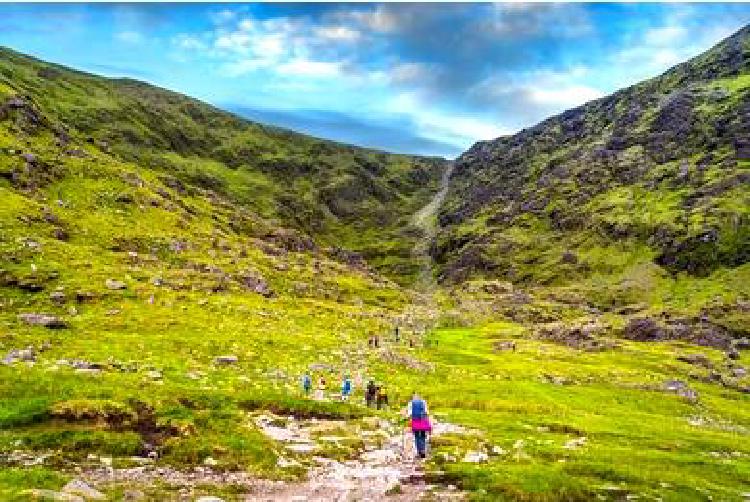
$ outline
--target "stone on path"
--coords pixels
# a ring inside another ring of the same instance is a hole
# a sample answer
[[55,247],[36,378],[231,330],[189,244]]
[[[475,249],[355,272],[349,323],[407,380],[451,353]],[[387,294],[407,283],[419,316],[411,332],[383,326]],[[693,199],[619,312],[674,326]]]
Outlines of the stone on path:
[[196,502],[224,502],[224,499],[218,497],[212,496],[201,496],[196,499]]
[[64,486],[62,490],[63,492],[83,497],[88,500],[106,500],[106,496],[101,492],[93,488],[84,482],[78,479],[74,479]]
[[137,502],[146,499],[146,496],[142,491],[138,490],[126,490],[123,494],[123,501],[128,502]]
[[488,461],[488,455],[484,452],[467,452],[463,459],[463,462],[472,463],[482,463]]
[[47,500],[61,502],[85,502],[85,499],[80,496],[73,494],[45,489],[32,489],[22,492],[22,495],[28,495],[31,500]]

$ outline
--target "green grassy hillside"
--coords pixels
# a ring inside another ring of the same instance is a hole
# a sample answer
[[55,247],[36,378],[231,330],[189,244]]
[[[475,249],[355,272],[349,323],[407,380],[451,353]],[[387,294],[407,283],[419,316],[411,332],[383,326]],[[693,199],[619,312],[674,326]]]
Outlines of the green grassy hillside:
[[[419,211],[435,196],[446,162],[349,147],[247,122],[188,98],[132,81],[105,80],[2,50],[0,57],[0,500],[29,500],[83,476],[110,500],[193,500],[208,493],[232,501],[254,496],[241,477],[281,479],[289,486],[327,459],[352,460],[376,444],[386,427],[401,427],[396,411],[414,389],[424,394],[436,419],[465,427],[436,437],[426,471],[428,481],[478,500],[745,500],[750,489],[750,379],[746,366],[749,270],[742,246],[748,208],[744,161],[722,140],[702,154],[655,117],[646,136],[662,131],[677,157],[655,161],[640,142],[618,151],[610,166],[594,159],[625,104],[612,105],[611,116],[597,110],[626,97],[644,99],[653,82],[584,108],[583,131],[565,133],[566,114],[518,136],[476,146],[459,160],[436,230],[431,211]],[[735,132],[734,112],[747,101],[746,60],[731,74],[718,72],[727,58],[707,57],[692,63],[706,78],[664,77],[673,90],[696,86],[695,96],[725,96],[698,109]],[[301,373],[327,378],[334,393],[343,374],[385,383],[393,408],[378,412],[363,406],[361,385],[350,403],[305,399],[298,388]],[[292,416],[318,426],[314,451],[294,451],[263,433],[258,415],[271,413],[276,424]],[[425,237],[438,231],[435,253],[445,282],[432,292],[409,289],[415,278],[428,285]],[[196,482],[169,485],[169,473],[198,476]],[[698,225],[717,229],[710,240],[696,238]],[[677,218],[688,207],[697,208],[684,227]],[[639,127],[622,127],[622,135],[639,134]],[[367,346],[373,334],[380,336],[380,348]],[[711,153],[705,169],[693,164]],[[124,482],[115,479],[123,473],[139,473]],[[392,338],[395,325],[402,326],[400,341]],[[689,158],[687,179],[681,175],[684,158]],[[399,501],[399,486],[387,492]]]
[[[409,226],[409,216],[428,202],[447,163],[442,160],[391,154],[338,144],[250,122],[190,98],[127,79],[109,80],[40,61],[0,48],[0,104],[19,98],[23,105],[5,107],[5,122],[11,134],[3,147],[53,157],[41,159],[49,165],[63,168],[70,161],[68,152],[90,145],[110,158],[143,166],[160,175],[175,187],[207,191],[278,225],[299,230],[324,247],[336,246],[362,255],[372,266],[405,283],[416,273],[409,259],[418,231]],[[46,151],[34,152],[14,142],[26,137],[35,139],[34,147]],[[10,160],[3,162],[7,169],[15,168]]]

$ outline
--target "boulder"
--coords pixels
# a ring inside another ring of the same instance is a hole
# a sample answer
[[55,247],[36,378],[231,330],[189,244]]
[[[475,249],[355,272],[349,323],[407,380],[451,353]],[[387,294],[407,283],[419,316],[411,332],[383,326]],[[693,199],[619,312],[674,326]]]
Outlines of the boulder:
[[62,241],[66,241],[69,239],[69,235],[66,230],[63,229],[63,228],[57,227],[53,230],[53,237],[58,240]]
[[146,499],[145,493],[139,490],[134,490],[125,490],[123,493],[123,501],[128,502],[138,502]]
[[22,492],[22,495],[27,495],[30,500],[46,500],[60,502],[85,502],[84,498],[78,495],[62,492],[58,492],[46,489],[33,489]]
[[106,500],[106,496],[101,492],[93,488],[83,481],[78,479],[73,479],[62,488],[63,492],[83,497],[87,500]]
[[265,280],[257,275],[248,273],[239,277],[240,282],[249,290],[268,298],[274,297],[276,295]]
[[163,376],[161,372],[156,370],[151,370],[146,373],[147,377],[153,380],[161,380]]
[[565,251],[562,255],[561,259],[561,263],[565,264],[569,264],[573,265],[578,263],[578,258],[576,254],[570,251]]
[[50,300],[54,303],[58,305],[64,304],[66,300],[66,296],[64,292],[60,291],[57,291],[50,293]]
[[214,363],[218,365],[232,365],[238,363],[238,357],[234,355],[222,355],[224,356],[219,356],[214,359]]
[[105,281],[105,285],[108,289],[113,290],[120,290],[125,289],[128,287],[127,286],[124,282],[113,279],[108,279]]
[[30,347],[26,349],[16,349],[12,350],[3,358],[2,363],[7,365],[12,364],[19,361],[26,362],[32,362],[36,361],[36,355],[33,347]]
[[493,343],[493,349],[495,352],[510,351],[516,352],[516,345],[515,341],[498,341]]
[[676,359],[680,361],[685,362],[692,365],[701,366],[708,369],[710,369],[714,366],[705,354],[697,353],[699,354],[685,354],[679,355]]
[[668,339],[668,334],[658,322],[651,318],[636,318],[630,320],[624,329],[623,338],[636,341],[656,341]]
[[664,389],[669,392],[672,392],[692,402],[696,402],[698,399],[698,393],[694,390],[688,387],[686,383],[679,380],[668,380],[664,385]]
[[42,326],[51,329],[59,329],[68,327],[67,323],[59,317],[49,314],[25,313],[18,316],[19,319],[27,324],[37,326]]
[[462,461],[468,463],[483,463],[488,461],[489,458],[486,452],[476,451],[478,452],[467,452]]

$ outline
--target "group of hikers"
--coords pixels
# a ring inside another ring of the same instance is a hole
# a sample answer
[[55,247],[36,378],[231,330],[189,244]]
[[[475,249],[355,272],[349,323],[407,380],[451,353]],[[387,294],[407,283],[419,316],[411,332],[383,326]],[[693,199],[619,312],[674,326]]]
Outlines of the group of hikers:
[[[384,409],[389,405],[388,396],[385,386],[382,384],[376,384],[374,380],[369,380],[365,389],[364,397],[367,407],[375,407],[379,410]],[[318,380],[317,387],[313,391],[313,379],[309,373],[305,373],[302,378],[302,386],[304,394],[315,399],[324,399],[327,388],[327,382],[325,377],[321,376]],[[340,391],[340,399],[343,401],[349,401],[354,389],[354,385],[350,376],[346,375],[342,380]]]
[[[408,426],[413,435],[415,447],[418,457],[424,459],[426,455],[428,444],[427,434],[432,431],[432,425],[430,421],[426,402],[415,391],[402,414],[409,420]],[[364,395],[366,407],[375,407],[379,410],[387,408],[389,404],[388,397],[385,386],[377,383],[373,380],[369,380],[365,388]],[[310,373],[305,373],[302,378],[302,386],[305,396],[311,396],[315,399],[325,399],[327,382],[322,375],[318,380],[317,390],[313,391],[313,381]],[[346,374],[342,380],[340,397],[342,401],[349,401],[354,389],[354,385],[350,376]]]

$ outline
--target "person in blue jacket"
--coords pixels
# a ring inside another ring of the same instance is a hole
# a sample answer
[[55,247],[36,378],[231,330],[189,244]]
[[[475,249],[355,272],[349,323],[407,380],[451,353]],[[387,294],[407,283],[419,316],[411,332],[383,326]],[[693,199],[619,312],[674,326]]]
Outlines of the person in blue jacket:
[[343,401],[348,401],[353,389],[351,378],[347,375],[344,379],[342,385],[341,396]]

